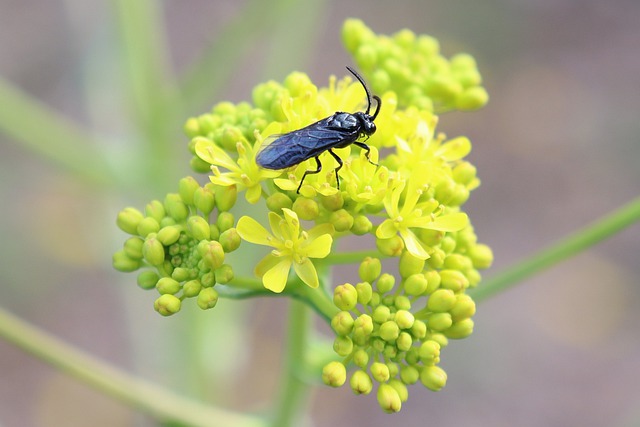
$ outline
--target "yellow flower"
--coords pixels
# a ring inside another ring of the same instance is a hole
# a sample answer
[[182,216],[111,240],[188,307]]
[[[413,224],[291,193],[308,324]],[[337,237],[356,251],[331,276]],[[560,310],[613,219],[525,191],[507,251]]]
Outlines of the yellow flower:
[[330,253],[333,240],[331,236],[334,230],[332,224],[321,224],[308,231],[302,230],[296,213],[283,207],[284,218],[272,212],[269,213],[269,221],[272,233],[268,232],[265,228],[252,218],[244,216],[239,220],[236,228],[239,235],[245,240],[251,243],[274,247],[273,251],[260,261],[255,268],[256,275],[262,278],[265,288],[277,293],[281,293],[286,284],[289,273],[292,266],[300,279],[310,287],[315,288],[319,286],[319,282],[315,266],[309,258],[324,258]]

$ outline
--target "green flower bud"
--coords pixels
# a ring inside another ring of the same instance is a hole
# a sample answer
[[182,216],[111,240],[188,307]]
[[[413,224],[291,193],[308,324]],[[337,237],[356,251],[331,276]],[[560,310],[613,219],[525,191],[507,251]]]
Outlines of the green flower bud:
[[395,285],[395,277],[387,273],[381,275],[376,284],[377,291],[383,294],[391,291]]
[[440,353],[441,347],[439,343],[433,340],[427,340],[422,343],[419,350],[418,354],[423,363],[427,365],[431,365],[435,363],[440,357]]
[[293,203],[290,198],[286,195],[280,192],[276,192],[267,198],[266,203],[268,209],[279,214],[280,214],[283,208],[291,209]]
[[154,303],[154,309],[159,313],[164,316],[169,316],[174,314],[180,311],[181,305],[181,300],[173,295],[169,294],[164,294],[159,297]]
[[210,238],[210,229],[209,224],[203,217],[193,215],[187,219],[187,228],[192,237],[196,240],[206,240]]
[[433,252],[432,252],[430,257],[426,262],[430,268],[435,269],[441,269],[446,255],[442,249],[438,248],[434,248]]
[[389,307],[382,305],[375,308],[372,314],[372,318],[376,323],[381,324],[389,320],[391,316],[391,313]]
[[218,240],[220,236],[220,230],[216,224],[210,224],[210,240]]
[[491,249],[489,246],[482,244],[477,244],[471,248],[469,252],[469,256],[471,259],[475,268],[481,269],[485,269],[490,267],[493,262],[493,254]]
[[318,217],[319,213],[319,208],[318,204],[315,200],[308,198],[302,197],[298,197],[293,204],[292,210],[297,214],[300,219],[305,220],[314,220]]
[[455,339],[462,339],[470,336],[473,332],[474,323],[472,319],[468,318],[455,323],[449,328],[443,332],[448,338]]
[[453,322],[450,313],[436,313],[431,315],[430,314],[428,321],[428,325],[429,329],[436,331],[443,331],[451,327]]
[[224,212],[229,211],[235,204],[237,200],[237,195],[238,191],[236,185],[230,185],[232,186],[218,187],[215,193],[215,203],[219,211]]
[[197,181],[191,176],[187,176],[179,181],[179,194],[183,202],[188,205],[194,205],[194,194],[196,190],[200,187]]
[[333,317],[331,321],[331,325],[334,331],[340,336],[344,336],[350,334],[353,329],[354,324],[354,320],[351,315],[348,311],[341,311]]
[[180,226],[168,226],[160,229],[158,232],[156,237],[158,241],[160,241],[163,245],[168,247],[177,242],[180,237]]
[[440,275],[437,271],[431,270],[432,271],[425,272],[424,276],[427,280],[427,289],[425,290],[425,294],[429,295],[439,288],[441,283],[441,279]]
[[420,377],[421,382],[424,386],[433,391],[438,391],[442,389],[446,384],[447,379],[447,375],[445,371],[441,368],[437,366],[425,366],[422,371]]
[[196,296],[200,293],[202,289],[202,285],[199,280],[190,280],[183,285],[183,293],[185,297],[191,298]]
[[445,348],[448,344],[448,340],[446,336],[441,333],[436,333],[434,332],[429,334],[430,339],[436,342],[440,345],[441,348]]
[[341,362],[333,361],[324,366],[322,373],[322,379],[325,384],[334,387],[340,387],[345,383],[346,379],[346,370],[345,366]]
[[229,253],[235,251],[239,247],[241,243],[241,239],[236,229],[237,228],[230,228],[225,231],[219,236],[219,241],[223,248],[225,253]]
[[183,128],[184,134],[191,138],[200,135],[200,128],[199,123],[197,118],[189,118],[186,122]]
[[407,294],[413,296],[417,296],[423,294],[426,290],[428,286],[427,280],[424,274],[413,274],[406,279],[403,284],[403,288]]
[[379,293],[375,292],[372,295],[368,305],[372,307],[376,307],[380,305],[381,303],[381,297]]
[[180,283],[170,277],[164,277],[159,279],[156,285],[156,288],[160,294],[175,294],[179,292],[181,288]]
[[247,140],[243,135],[241,131],[236,127],[229,126],[224,129],[221,140],[221,146],[228,151],[236,151],[236,146],[238,142],[243,142]]
[[145,237],[152,233],[157,233],[160,228],[159,223],[155,219],[150,217],[146,217],[138,223],[137,232],[138,235]]
[[453,291],[446,289],[438,289],[430,296],[427,302],[427,309],[434,312],[447,312],[453,308],[456,303],[456,296]]
[[[399,371],[399,368],[397,363],[392,362],[388,362],[386,363],[389,369],[390,377],[390,378],[394,378],[398,375]],[[391,344],[389,347],[393,347]]]
[[393,303],[395,307],[399,310],[407,310],[407,311],[411,309],[411,302],[410,300],[407,296],[403,295],[400,295],[396,296]]
[[478,109],[486,105],[489,99],[489,95],[483,87],[477,86],[475,87],[471,87],[458,94],[455,99],[455,107],[460,110],[464,111],[468,111]]
[[202,287],[206,288],[211,287],[216,284],[216,277],[214,273],[210,271],[200,276],[200,281],[202,285]]
[[449,236],[445,236],[442,240],[440,246],[440,247],[445,254],[451,254],[454,250],[456,245],[456,241],[453,237]]
[[333,349],[339,356],[344,357],[350,355],[353,350],[353,343],[350,337],[344,336],[339,336],[334,339]]
[[372,286],[367,282],[361,282],[356,285],[356,289],[358,294],[358,303],[365,305],[369,303],[371,299],[373,293]]
[[348,52],[354,53],[359,46],[367,42],[376,40],[376,36],[360,19],[350,18],[343,23],[342,32],[342,40],[344,45]]
[[405,310],[398,310],[395,314],[394,320],[400,329],[410,329],[413,325],[415,319],[414,315],[410,312]]
[[132,235],[137,233],[137,229],[139,222],[143,220],[144,217],[140,211],[132,207],[128,207],[119,212],[117,218],[116,223],[119,228],[125,232]]
[[423,321],[419,320],[415,320],[413,325],[412,326],[411,330],[411,334],[416,338],[420,340],[426,336],[427,328],[426,324]]
[[367,282],[372,283],[380,276],[382,267],[380,260],[376,258],[366,257],[362,262],[359,267],[359,276],[363,281]]
[[132,259],[139,260],[143,258],[142,251],[142,247],[145,241],[139,237],[131,237],[125,241],[124,247],[124,251],[128,257]]
[[198,252],[202,258],[202,259],[209,268],[215,269],[219,267],[223,264],[225,255],[222,246],[219,242],[215,241],[210,241],[202,240],[198,245]]
[[365,349],[359,349],[354,352],[353,359],[354,364],[359,367],[363,369],[367,367],[369,362],[369,356]]
[[184,221],[188,217],[189,213],[189,209],[182,200],[179,194],[170,193],[166,195],[164,203],[165,209],[168,215],[174,219],[178,222]]
[[218,292],[212,287],[208,287],[203,289],[202,289],[198,295],[197,300],[197,305],[203,310],[214,308],[216,306],[218,299]]
[[363,370],[357,370],[352,374],[350,381],[350,386],[354,393],[360,395],[368,395],[372,391],[373,387],[373,383],[370,376]]
[[395,321],[388,321],[383,323],[380,327],[379,332],[380,337],[384,340],[388,342],[393,342],[399,337],[400,329]]
[[354,331],[359,330],[363,332],[363,333],[367,335],[371,334],[374,328],[373,321],[372,317],[367,314],[362,314],[356,318],[354,322]]
[[466,278],[464,274],[459,271],[455,270],[441,270],[440,272],[441,282],[440,286],[443,288],[458,292],[468,287],[469,285],[468,279]]
[[373,73],[369,82],[372,90],[377,93],[382,93],[386,92],[389,88],[391,84],[391,77],[388,72],[382,69],[376,69]]
[[337,232],[342,232],[349,231],[354,224],[354,220],[353,216],[348,213],[345,209],[341,209],[330,214],[329,220],[333,225]]
[[420,229],[416,231],[420,238],[426,245],[430,247],[434,247],[440,245],[445,235],[444,231],[425,229]]
[[454,180],[458,183],[465,185],[469,184],[476,179],[477,170],[475,166],[470,163],[466,161],[462,161],[457,165],[453,168],[452,175]]
[[234,215],[232,213],[228,212],[220,212],[219,214],[216,222],[218,227],[221,232],[223,232],[234,227],[235,221]]
[[400,377],[403,383],[410,385],[414,384],[418,381],[420,377],[420,373],[416,367],[410,365],[406,365],[401,368],[400,373]]
[[222,284],[226,284],[232,281],[234,277],[234,274],[232,266],[228,264],[224,264],[215,270],[215,278],[216,282]]
[[401,411],[401,399],[397,391],[391,385],[387,384],[381,384],[378,389],[377,395],[377,399],[380,406],[384,412],[389,413],[395,413]]
[[472,269],[465,271],[465,275],[467,278],[469,282],[469,287],[471,288],[475,287],[480,283],[481,279],[481,275],[478,270],[472,268]]
[[400,257],[399,270],[400,274],[402,278],[406,278],[410,276],[415,274],[422,273],[423,269],[424,269],[425,261],[415,257],[408,251],[404,251]]
[[134,259],[130,257],[126,254],[125,250],[121,250],[113,254],[112,260],[112,264],[115,269],[119,271],[126,272],[131,272],[136,270],[140,268],[141,264],[140,260]]
[[171,275],[171,277],[175,280],[179,282],[183,282],[189,279],[190,275],[190,271],[185,268],[179,267],[174,269]]
[[333,302],[339,309],[347,311],[352,309],[356,306],[357,302],[358,295],[356,289],[353,285],[347,283],[336,287],[334,291]]
[[165,251],[164,247],[160,241],[158,241],[156,237],[149,236],[145,241],[142,248],[143,256],[146,261],[150,264],[155,266],[159,265],[163,263],[165,259]]
[[164,228],[176,225],[176,220],[168,216],[165,216],[160,223],[161,230],[163,228]]
[[413,341],[410,334],[406,332],[401,332],[396,342],[396,345],[399,351],[407,351],[412,347],[413,343]]
[[195,190],[193,197],[193,204],[204,216],[208,216],[213,210],[215,206],[215,199],[213,191],[206,187],[200,187]]
[[211,168],[211,165],[198,157],[199,156],[192,156],[189,163],[191,169],[196,172],[199,173],[206,173],[210,172]]
[[451,310],[449,310],[455,325],[455,323],[465,319],[471,318],[476,312],[476,307],[475,303],[471,297],[465,294],[456,295],[456,300],[455,304]]
[[447,269],[452,269],[462,271],[472,268],[472,263],[470,259],[466,256],[459,254],[451,254],[445,257],[443,266]]
[[388,384],[394,388],[398,394],[400,398],[401,402],[406,402],[408,398],[408,390],[405,384],[404,384],[400,381],[396,379],[391,379]]
[[382,254],[386,256],[393,257],[400,256],[404,248],[404,243],[401,237],[396,235],[391,238],[387,239],[382,239],[376,238],[376,247]]
[[389,369],[387,365],[383,363],[378,362],[374,362],[370,367],[370,371],[372,375],[374,380],[381,383],[388,381],[390,377]]
[[166,215],[164,207],[161,202],[157,200],[153,200],[153,201],[147,204],[145,208],[145,216],[154,218],[159,224]]
[[355,53],[355,60],[361,69],[366,69],[364,70],[372,69],[376,63],[378,58],[376,49],[372,46],[368,45],[361,45]]
[[143,289],[147,290],[151,289],[155,287],[159,279],[158,273],[150,270],[140,272],[137,277],[137,285]]
[[350,231],[355,235],[359,236],[364,235],[368,233],[373,229],[373,225],[370,220],[366,216],[362,215],[357,215],[354,217],[354,221]]

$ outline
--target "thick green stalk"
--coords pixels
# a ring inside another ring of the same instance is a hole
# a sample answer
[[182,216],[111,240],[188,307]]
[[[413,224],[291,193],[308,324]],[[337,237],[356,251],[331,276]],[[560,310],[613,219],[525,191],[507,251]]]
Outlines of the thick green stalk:
[[520,283],[531,276],[560,262],[576,254],[633,224],[640,221],[640,197],[577,232],[572,234],[553,245],[544,249],[507,269],[498,275],[483,282],[480,287],[468,293],[478,302],[483,300],[510,287]]
[[264,421],[257,418],[213,407],[209,405],[191,400],[138,378],[136,378],[77,349],[24,322],[6,311],[0,309],[0,336],[32,355],[55,367],[71,376],[112,397],[153,416],[161,420],[177,422],[181,425],[211,427],[219,426],[262,427],[266,425]]

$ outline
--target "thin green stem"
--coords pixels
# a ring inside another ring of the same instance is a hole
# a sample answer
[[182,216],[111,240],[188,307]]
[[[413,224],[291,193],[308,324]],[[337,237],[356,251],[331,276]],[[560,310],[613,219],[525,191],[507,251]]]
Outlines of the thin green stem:
[[618,232],[640,220],[640,197],[635,199],[619,209],[549,247],[544,249],[507,269],[498,275],[483,282],[480,287],[469,292],[472,297],[478,302],[519,283],[527,278],[568,258]]
[[161,388],[156,385],[132,376],[77,349],[28,324],[4,310],[0,309],[0,336],[32,355],[57,368],[71,376],[112,397],[166,422],[173,421],[182,425],[210,427],[217,426],[262,427],[266,425],[264,421],[258,418],[236,413],[191,400]]
[[367,257],[385,258],[388,257],[376,250],[364,250],[362,251],[346,252],[342,252],[330,253],[327,257],[322,259],[322,262],[328,265],[350,264],[363,262],[361,261]]
[[286,427],[299,425],[300,414],[308,394],[308,386],[301,379],[301,375],[304,371],[304,356],[308,345],[309,333],[311,325],[308,308],[301,301],[291,300],[287,337],[287,346],[283,366],[282,377],[280,387],[280,392],[275,413],[270,425],[274,427]]

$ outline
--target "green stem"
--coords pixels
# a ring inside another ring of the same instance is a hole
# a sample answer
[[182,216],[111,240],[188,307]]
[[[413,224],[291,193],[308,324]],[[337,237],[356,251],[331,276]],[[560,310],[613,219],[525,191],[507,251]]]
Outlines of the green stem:
[[182,425],[210,427],[214,426],[265,427],[265,422],[257,418],[217,408],[185,398],[141,379],[136,378],[73,347],[28,324],[4,310],[0,309],[0,336],[32,355],[96,389],[112,397],[166,422],[174,421]]
[[274,427],[286,427],[299,425],[300,414],[308,394],[308,386],[300,379],[303,372],[304,357],[308,344],[308,340],[311,323],[308,308],[301,301],[291,300],[287,339],[287,346],[283,366],[280,391],[275,413],[270,425]]
[[519,283],[531,276],[564,260],[597,243],[640,220],[640,198],[636,198],[631,202],[579,231],[507,269],[498,275],[483,282],[480,287],[468,293],[478,302]]
[[322,259],[323,263],[327,265],[349,264],[356,263],[360,263],[366,257],[386,258],[386,256],[376,250],[362,250],[364,251],[344,252],[330,253],[327,257]]
[[334,316],[340,311],[333,303],[332,299],[322,287],[314,289],[307,287],[309,286],[304,285],[291,294],[292,296],[299,299],[307,304],[329,323]]

